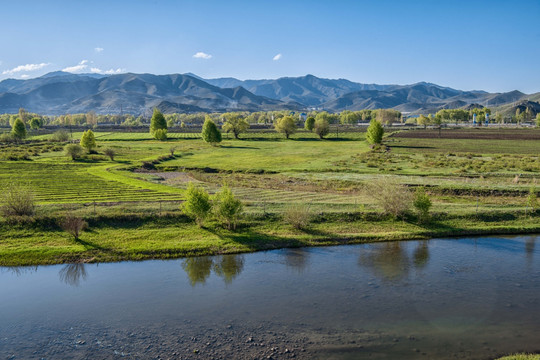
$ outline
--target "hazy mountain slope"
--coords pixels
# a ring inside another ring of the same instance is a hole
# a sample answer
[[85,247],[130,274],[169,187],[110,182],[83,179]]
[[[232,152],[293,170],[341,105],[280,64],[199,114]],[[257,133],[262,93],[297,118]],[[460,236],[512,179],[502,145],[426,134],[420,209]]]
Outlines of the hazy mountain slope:
[[193,74],[178,74],[162,75],[129,73],[114,75],[86,74],[73,74],[58,71],[34,79],[22,80],[8,79],[0,82],[0,112],[16,113],[21,106],[32,112],[48,114],[79,113],[92,110],[101,113],[117,113],[124,112],[136,114],[148,113],[155,106],[167,112],[174,111],[231,111],[235,110],[262,111],[287,109],[304,110],[315,107],[332,111],[391,108],[405,112],[420,113],[433,113],[442,108],[466,108],[472,106],[480,106],[500,107],[508,105],[515,106],[517,102],[528,100],[540,100],[540,94],[527,95],[517,91],[502,93],[489,93],[481,91],[463,91],[424,82],[408,85],[383,85],[355,83],[345,79],[323,79],[311,75],[262,80],[240,80],[232,78],[205,79]]
[[0,89],[4,89],[0,96],[0,112],[17,112],[19,107],[25,107],[28,111],[55,114],[84,112],[92,110],[102,113],[111,113],[128,112],[137,114],[145,112],[153,107],[165,102],[167,108],[190,109],[194,111],[215,111],[242,110],[257,111],[303,107],[299,104],[288,104],[278,100],[257,96],[242,88],[226,89],[214,86],[192,76],[178,74],[166,75],[140,74],[123,74],[97,77],[56,72],[35,79],[25,80],[6,80],[0,83]]

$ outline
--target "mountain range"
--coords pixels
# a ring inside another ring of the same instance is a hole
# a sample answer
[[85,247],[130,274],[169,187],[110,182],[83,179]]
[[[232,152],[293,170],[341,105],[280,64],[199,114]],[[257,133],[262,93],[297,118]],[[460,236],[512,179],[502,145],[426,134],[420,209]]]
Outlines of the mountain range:
[[464,108],[472,106],[511,107],[527,100],[534,105],[540,98],[540,93],[528,95],[517,91],[502,93],[490,93],[483,91],[463,91],[424,82],[408,85],[385,85],[356,83],[345,79],[325,79],[311,75],[262,80],[240,80],[233,78],[204,79],[192,73],[163,75],[129,73],[112,75],[86,74],[75,74],[58,71],[28,80],[8,79],[0,82],[0,113],[16,113],[21,106],[29,111],[44,114],[84,113],[90,111],[113,114],[123,113],[148,114],[154,106],[167,113],[175,112],[252,111],[322,109],[332,111],[390,108],[412,113],[426,113],[445,108]]

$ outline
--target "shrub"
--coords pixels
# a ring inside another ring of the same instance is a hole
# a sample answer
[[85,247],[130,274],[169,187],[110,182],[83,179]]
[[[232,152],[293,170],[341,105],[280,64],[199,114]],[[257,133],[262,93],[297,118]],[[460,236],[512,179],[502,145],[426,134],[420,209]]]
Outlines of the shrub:
[[116,156],[116,152],[115,150],[111,148],[108,148],[104,150],[104,154],[109,157],[111,161],[114,161],[114,157]]
[[387,177],[383,177],[378,179],[371,184],[371,194],[374,198],[377,204],[382,208],[384,213],[392,216],[395,218],[403,217],[408,211],[411,205],[412,199],[411,192],[404,186]]
[[201,187],[197,187],[190,181],[186,193],[186,199],[182,206],[182,209],[185,214],[195,220],[198,226],[202,227],[211,209],[211,204],[209,198],[209,194]]
[[379,121],[372,119],[366,133],[366,140],[371,144],[381,144],[384,132],[384,129]]
[[0,143],[11,143],[15,141],[15,139],[11,133],[2,133],[4,134],[0,134]]
[[70,137],[68,132],[64,130],[59,130],[52,134],[50,138],[49,137],[49,141],[54,142],[65,142],[69,140],[69,136]]
[[83,149],[80,145],[76,144],[69,144],[65,146],[64,150],[66,155],[71,157],[73,161],[81,157],[83,153]]
[[419,222],[424,222],[429,220],[429,211],[432,205],[432,203],[425,191],[424,187],[418,187],[416,191],[414,196],[413,205],[416,211],[418,216]]
[[158,129],[153,132],[153,136],[156,140],[165,141],[167,140],[167,129]]
[[229,186],[224,185],[219,192],[215,195],[214,202],[214,214],[219,221],[230,230],[236,229],[236,226],[239,219],[243,210],[243,204],[239,199],[235,198],[232,192],[228,187]]
[[297,229],[305,229],[312,219],[312,215],[310,211],[309,206],[305,204],[293,204],[288,206],[285,210],[283,214],[283,220]]
[[204,141],[211,144],[213,146],[215,146],[222,141],[222,136],[218,129],[216,125],[208,115],[207,115],[204,122],[201,135]]
[[14,217],[21,217],[25,216],[30,217],[35,214],[35,205],[33,193],[28,186],[24,186],[16,183],[12,183],[6,187],[2,192],[2,205],[1,209],[3,216],[7,218]]
[[79,240],[80,233],[87,228],[88,225],[86,221],[79,217],[77,217],[70,213],[64,219],[60,221],[60,227],[69,234],[73,236],[75,240]]
[[86,148],[89,153],[90,153],[95,149],[97,145],[96,144],[95,136],[92,130],[88,130],[83,133],[83,134],[80,141],[80,145],[85,148]]
[[14,122],[12,127],[12,131],[11,133],[13,137],[17,140],[21,140],[26,138],[27,134],[26,127],[24,123],[18,117]]

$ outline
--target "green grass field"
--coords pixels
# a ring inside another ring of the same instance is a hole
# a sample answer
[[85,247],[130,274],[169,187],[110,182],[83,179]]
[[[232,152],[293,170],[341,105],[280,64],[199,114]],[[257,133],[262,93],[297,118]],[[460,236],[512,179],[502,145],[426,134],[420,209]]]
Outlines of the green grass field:
[[[12,153],[28,155],[26,160],[0,160],[0,188],[6,188],[11,182],[30,186],[38,204],[37,219],[28,225],[13,225],[6,219],[0,219],[0,265],[153,258],[257,250],[276,247],[465,234],[540,231],[538,213],[532,216],[525,199],[530,187],[540,192],[540,142],[534,138],[540,130],[528,129],[534,136],[530,139],[474,139],[453,138],[449,129],[442,138],[428,137],[421,131],[406,133],[407,137],[390,136],[385,139],[388,151],[372,151],[365,141],[363,132],[344,132],[321,141],[312,133],[298,132],[289,141],[274,132],[250,132],[238,140],[224,138],[220,146],[213,147],[205,143],[195,133],[170,133],[167,142],[153,141],[147,133],[97,132],[98,153],[77,161],[70,160],[61,150],[64,144],[48,143],[49,135],[36,136],[27,144],[0,146],[4,158],[9,158]],[[241,232],[226,232],[213,222],[204,229],[197,228],[182,215],[179,206],[188,182],[194,182],[215,194],[225,182],[244,203],[246,215]],[[409,187],[425,186],[433,203],[432,212],[444,221],[419,228],[413,217],[405,221],[394,221],[375,215],[381,212],[368,185],[386,176]],[[290,204],[307,204],[314,217],[313,230],[300,233],[282,222],[280,216]],[[54,222],[70,210],[91,222],[91,228],[83,234],[81,242],[70,240]],[[117,154],[113,162],[102,153],[107,148],[114,149]],[[156,170],[143,170],[142,165],[151,161]],[[340,217],[354,217],[350,222],[341,222]],[[502,130],[503,134],[512,137],[512,130]]]

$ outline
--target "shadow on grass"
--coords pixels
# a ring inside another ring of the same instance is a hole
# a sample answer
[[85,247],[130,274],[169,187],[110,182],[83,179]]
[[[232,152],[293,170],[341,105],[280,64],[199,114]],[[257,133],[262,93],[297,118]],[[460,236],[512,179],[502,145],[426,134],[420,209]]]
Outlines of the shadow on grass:
[[393,144],[389,147],[394,148],[412,149],[435,149],[435,147],[427,146],[413,146],[397,145],[393,145]]
[[242,146],[224,145],[219,146],[222,148],[237,149],[255,149],[257,150],[261,148],[249,146]]
[[239,229],[235,232],[225,230],[217,228],[203,228],[208,232],[216,236],[223,241],[227,241],[236,243],[246,247],[251,251],[258,250],[265,250],[286,247],[297,247],[305,245],[300,241],[296,239],[287,238],[275,235],[261,233],[250,228],[245,228]]

